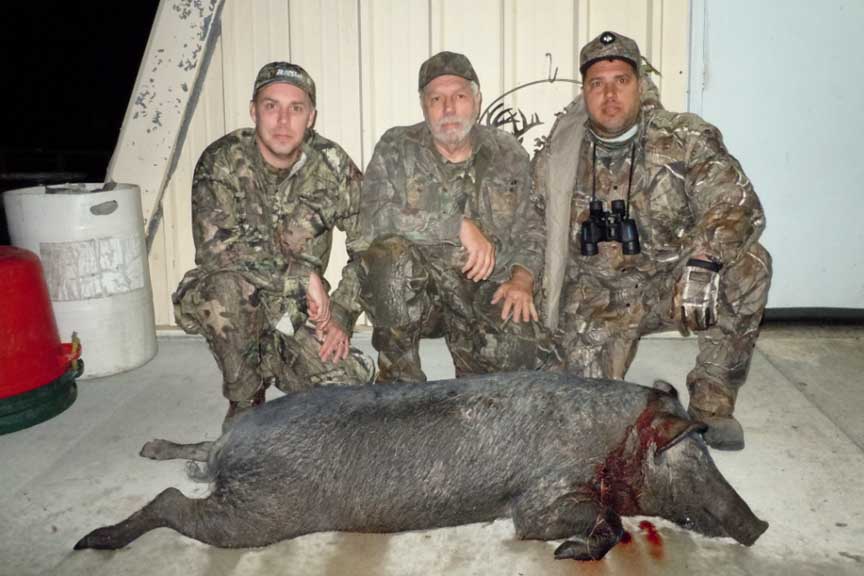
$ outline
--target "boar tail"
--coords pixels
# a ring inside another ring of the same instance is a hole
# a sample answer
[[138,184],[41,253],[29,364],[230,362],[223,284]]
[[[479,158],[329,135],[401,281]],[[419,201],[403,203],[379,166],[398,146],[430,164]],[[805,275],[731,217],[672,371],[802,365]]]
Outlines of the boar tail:
[[214,477],[210,470],[210,466],[199,464],[193,461],[187,461],[185,466],[187,477],[192,481],[197,482],[208,483],[212,481]]
[[653,382],[653,388],[660,391],[665,394],[669,395],[674,398],[678,398],[678,393],[676,388],[672,384],[665,380],[658,379]]

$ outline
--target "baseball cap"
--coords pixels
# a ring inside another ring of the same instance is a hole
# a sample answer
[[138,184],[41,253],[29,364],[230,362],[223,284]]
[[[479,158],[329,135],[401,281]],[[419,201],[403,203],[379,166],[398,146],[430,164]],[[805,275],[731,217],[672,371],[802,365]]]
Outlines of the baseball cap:
[[467,57],[462,54],[446,51],[442,51],[427,59],[421,66],[419,74],[419,90],[421,90],[432,80],[437,77],[445,75],[453,75],[461,77],[467,80],[476,82],[479,86],[479,80],[473,67]]
[[296,86],[306,92],[312,102],[313,106],[316,105],[316,91],[315,84],[311,77],[301,66],[285,62],[271,62],[261,68],[256,78],[253,91],[253,99],[260,89],[268,85],[275,83],[288,83]]
[[584,46],[580,54],[580,72],[583,76],[590,66],[600,60],[619,59],[627,61],[638,71],[641,59],[639,48],[635,41],[623,35],[609,31],[605,31]]

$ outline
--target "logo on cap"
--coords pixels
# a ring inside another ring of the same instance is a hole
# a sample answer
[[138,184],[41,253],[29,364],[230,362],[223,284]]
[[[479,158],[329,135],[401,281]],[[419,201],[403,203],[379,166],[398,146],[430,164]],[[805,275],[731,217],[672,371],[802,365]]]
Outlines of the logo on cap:
[[276,70],[276,76],[289,77],[300,79],[305,81],[305,78],[301,74],[296,71],[292,69],[287,69],[281,68]]

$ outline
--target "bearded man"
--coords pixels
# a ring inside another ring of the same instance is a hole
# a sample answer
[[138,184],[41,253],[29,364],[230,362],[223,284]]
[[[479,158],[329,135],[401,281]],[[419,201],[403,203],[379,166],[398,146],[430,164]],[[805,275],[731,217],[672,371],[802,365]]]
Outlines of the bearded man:
[[358,240],[352,246],[355,257],[343,273],[343,285],[354,283],[360,304],[373,322],[373,345],[378,352],[379,382],[426,381],[419,360],[419,339],[444,336],[454,362],[457,378],[469,374],[542,367],[551,358],[535,304],[543,262],[544,237],[542,207],[532,191],[528,154],[511,134],[477,124],[482,102],[478,78],[469,60],[462,54],[441,51],[424,62],[419,71],[419,95],[425,121],[411,126],[391,128],[378,142],[362,185]]

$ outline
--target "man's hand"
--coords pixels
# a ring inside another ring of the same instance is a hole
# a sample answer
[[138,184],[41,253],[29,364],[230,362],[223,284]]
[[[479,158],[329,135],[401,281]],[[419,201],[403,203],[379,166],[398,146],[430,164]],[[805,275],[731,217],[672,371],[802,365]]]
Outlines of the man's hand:
[[510,280],[502,283],[493,296],[491,303],[494,305],[503,300],[501,318],[506,321],[509,317],[516,323],[532,320],[538,321],[539,317],[533,299],[533,276],[525,269],[519,266],[514,266]]
[[315,324],[317,333],[323,337],[323,331],[327,326],[331,319],[331,305],[329,296],[323,282],[318,274],[314,272],[310,274],[309,285],[307,291],[307,303],[309,319]]
[[673,300],[673,316],[679,321],[683,331],[691,330],[695,331],[704,330],[714,325],[717,320],[717,307],[719,295],[719,273],[721,265],[707,259],[691,258],[687,263],[677,284]]
[[316,331],[321,339],[321,347],[319,353],[320,359],[325,362],[330,361],[336,363],[347,358],[349,354],[349,348],[350,340],[348,334],[335,322],[330,322],[322,332]]
[[487,279],[495,268],[495,247],[486,237],[483,233],[471,220],[463,218],[460,228],[459,239],[464,249],[468,254],[468,259],[462,270],[469,280],[476,282]]
[[331,322],[332,318],[331,302],[323,282],[318,274],[313,272],[310,276],[307,294],[308,317],[315,325],[315,336],[321,344],[319,356],[322,361],[336,363],[348,357],[350,339],[344,329],[335,322]]

